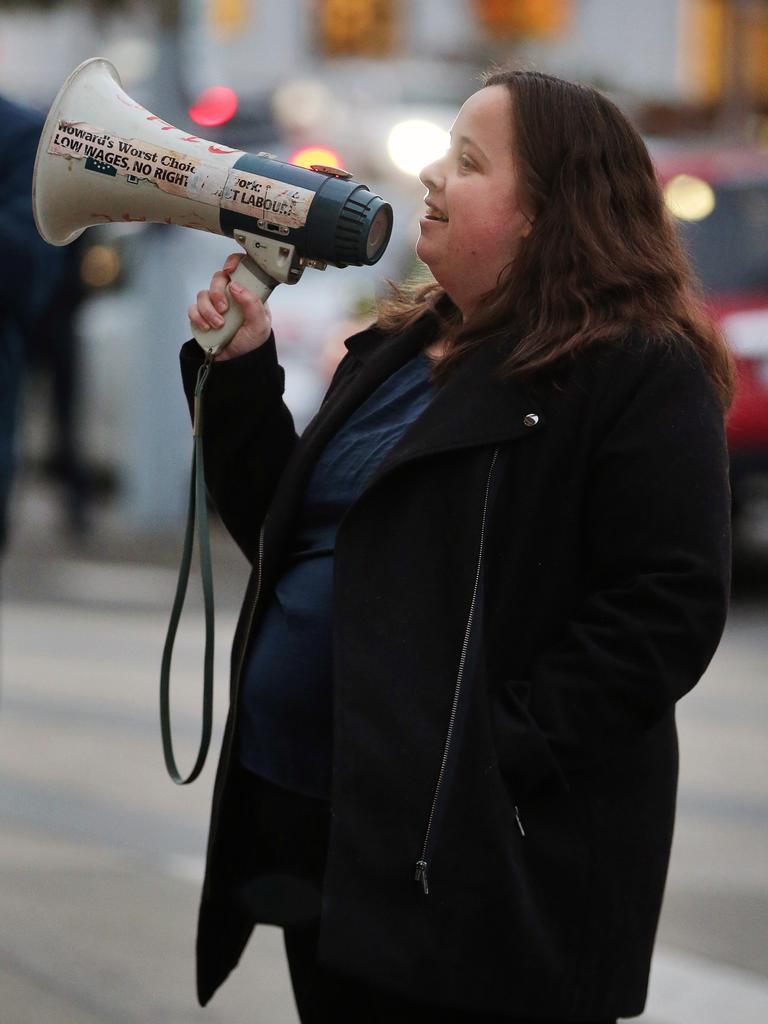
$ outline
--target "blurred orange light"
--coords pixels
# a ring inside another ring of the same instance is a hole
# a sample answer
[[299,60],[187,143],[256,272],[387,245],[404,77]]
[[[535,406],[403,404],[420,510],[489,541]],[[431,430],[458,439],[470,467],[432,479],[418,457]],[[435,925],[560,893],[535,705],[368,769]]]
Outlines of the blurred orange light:
[[194,104],[189,108],[188,113],[192,121],[199,125],[209,127],[223,124],[231,119],[237,110],[238,102],[236,93],[230,88],[223,86],[214,86],[203,91],[197,98]]
[[567,22],[570,14],[571,0],[491,0],[473,0],[473,6],[480,21],[491,34],[500,38],[510,38],[522,35],[545,36],[555,34],[561,30]]
[[343,169],[344,167],[339,153],[330,148],[315,146],[305,146],[295,151],[289,158],[289,162],[302,167],[309,168],[313,165],[320,165]]

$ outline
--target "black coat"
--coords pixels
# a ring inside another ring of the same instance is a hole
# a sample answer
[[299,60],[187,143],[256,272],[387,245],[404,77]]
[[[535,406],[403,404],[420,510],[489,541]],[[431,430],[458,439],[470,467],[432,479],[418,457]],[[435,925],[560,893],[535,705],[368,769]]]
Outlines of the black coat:
[[[337,534],[334,587],[334,753],[331,836],[323,890],[320,958],[328,964],[414,1000],[524,1016],[573,1020],[637,1015],[642,1009],[672,837],[677,771],[674,703],[698,681],[716,649],[727,610],[730,558],[728,475],[722,409],[697,356],[682,342],[661,345],[632,336],[585,351],[533,386],[494,375],[502,347],[488,342],[461,365],[406,433],[345,517]],[[324,404],[299,441],[281,399],[283,377],[272,340],[250,355],[214,366],[207,388],[205,429],[208,484],[227,527],[255,565],[234,643],[232,703],[217,780],[198,942],[198,995],[204,1004],[237,962],[253,924],[236,893],[254,867],[233,753],[239,671],[266,595],[278,577],[309,468],[327,440],[361,400],[432,335],[424,323],[396,338],[371,329],[353,337]],[[201,353],[191,342],[181,355],[188,394]]]

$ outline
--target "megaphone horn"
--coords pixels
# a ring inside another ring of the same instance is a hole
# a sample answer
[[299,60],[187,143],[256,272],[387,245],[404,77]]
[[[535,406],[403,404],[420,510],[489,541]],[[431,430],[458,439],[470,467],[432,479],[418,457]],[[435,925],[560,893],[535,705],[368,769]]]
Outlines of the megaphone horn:
[[[39,233],[51,244],[64,245],[75,240],[86,227],[105,223],[138,221],[173,224],[233,237],[247,252],[233,277],[265,299],[277,283],[296,283],[307,266],[323,269],[329,263],[339,266],[373,264],[383,255],[393,227],[391,207],[344,171],[326,167],[304,168],[280,161],[268,154],[229,149],[181,130],[151,113],[124,92],[117,71],[109,61],[96,57],[81,64],[66,80],[48,114],[38,148],[33,179],[33,210]],[[214,350],[231,338],[242,321],[239,305],[231,301],[224,327],[197,337],[204,347]]]

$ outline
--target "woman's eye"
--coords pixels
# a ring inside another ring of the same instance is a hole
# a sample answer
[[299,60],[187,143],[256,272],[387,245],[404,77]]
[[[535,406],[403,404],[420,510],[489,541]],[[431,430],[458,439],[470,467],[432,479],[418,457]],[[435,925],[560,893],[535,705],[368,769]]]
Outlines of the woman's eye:
[[461,154],[459,158],[459,162],[460,166],[464,169],[470,169],[474,166],[472,160],[465,154]]

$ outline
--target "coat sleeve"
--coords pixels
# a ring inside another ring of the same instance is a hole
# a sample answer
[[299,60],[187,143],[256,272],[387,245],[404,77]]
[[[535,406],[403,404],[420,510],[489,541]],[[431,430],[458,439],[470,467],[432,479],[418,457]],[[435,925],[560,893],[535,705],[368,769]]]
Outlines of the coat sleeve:
[[[535,661],[531,679],[509,682],[498,711],[501,734],[500,765],[515,781],[520,796],[546,782],[568,786],[575,777],[635,741],[663,717],[699,680],[717,648],[726,618],[730,586],[730,498],[723,410],[697,355],[690,349],[649,346],[630,388],[622,394],[620,410],[595,444],[586,491],[583,523],[587,572],[586,595],[555,644]],[[610,389],[623,378],[621,372],[611,374],[609,360],[602,384]]]
[[[203,443],[206,483],[212,499],[226,527],[251,562],[256,552],[260,527],[280,477],[297,441],[292,415],[283,401],[284,373],[278,363],[274,335],[256,350],[234,359],[213,363],[203,396]],[[182,347],[180,358],[185,393],[192,413],[196,375],[205,355],[199,345],[192,339]]]
[[[261,347],[234,359],[213,363],[203,396],[203,438],[206,486],[226,527],[250,562],[255,557],[261,525],[283,471],[299,439],[289,410],[283,401],[284,373],[278,362],[275,339],[273,333]],[[203,350],[193,338],[182,347],[180,357],[183,384],[191,416],[197,373],[204,360]],[[355,362],[348,352],[337,367],[324,398],[323,404],[349,373]]]

